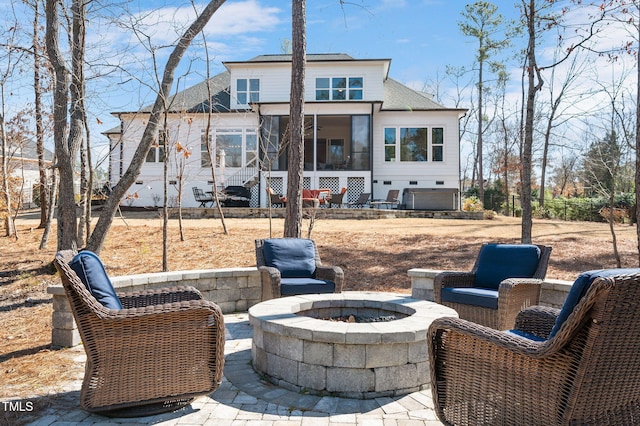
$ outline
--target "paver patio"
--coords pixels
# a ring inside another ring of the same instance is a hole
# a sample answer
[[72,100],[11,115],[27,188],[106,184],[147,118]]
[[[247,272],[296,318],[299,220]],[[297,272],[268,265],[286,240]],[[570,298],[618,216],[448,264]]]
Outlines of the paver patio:
[[187,408],[177,412],[148,417],[128,419],[109,418],[90,414],[81,410],[78,403],[81,381],[74,382],[64,387],[68,392],[66,398],[76,400],[62,406],[55,404],[41,413],[40,418],[29,424],[34,426],[107,425],[157,424],[164,425],[268,426],[347,426],[351,425],[374,426],[396,426],[441,425],[433,409],[430,389],[394,398],[386,397],[364,400],[312,395],[286,390],[263,381],[251,367],[251,346],[252,328],[249,323],[247,313],[225,315],[226,334],[224,379],[220,387],[212,394],[198,398]]

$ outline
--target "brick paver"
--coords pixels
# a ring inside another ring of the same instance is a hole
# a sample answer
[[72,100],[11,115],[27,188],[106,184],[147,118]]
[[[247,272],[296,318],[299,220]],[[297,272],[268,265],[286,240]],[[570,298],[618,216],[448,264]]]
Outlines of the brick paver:
[[190,406],[180,411],[149,417],[129,419],[115,419],[89,414],[79,408],[77,400],[81,384],[80,380],[69,384],[68,400],[63,404],[55,404],[39,414],[39,418],[28,424],[32,426],[103,425],[128,425],[151,424],[167,426],[213,425],[218,426],[410,426],[417,425],[432,426],[441,425],[433,409],[430,391],[422,391],[394,398],[379,398],[371,400],[364,400],[312,395],[290,391],[261,380],[251,367],[251,344],[252,330],[246,313],[226,315],[225,372],[223,382],[213,394],[197,398]]

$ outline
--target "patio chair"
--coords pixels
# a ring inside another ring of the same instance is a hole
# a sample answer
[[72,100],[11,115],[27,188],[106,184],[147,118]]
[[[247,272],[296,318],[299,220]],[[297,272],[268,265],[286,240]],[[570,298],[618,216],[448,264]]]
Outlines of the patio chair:
[[369,203],[370,193],[361,193],[356,201],[348,203],[348,206],[352,208],[362,208]]
[[517,314],[523,309],[539,303],[542,281],[545,277],[552,247],[540,245],[518,244],[483,244],[471,272],[448,271],[437,274],[434,279],[434,298],[436,302],[455,309],[461,318],[496,329],[502,330],[512,328]]
[[374,208],[384,206],[387,208],[392,208],[393,205],[397,206],[399,203],[398,199],[399,195],[399,190],[389,190],[386,199],[382,200],[373,200],[369,203],[370,207]]
[[429,327],[429,354],[433,400],[437,415],[445,425],[636,425],[640,416],[640,286],[640,269],[614,269],[585,272],[576,280],[561,310],[539,306],[530,307],[519,314],[514,329],[508,332],[500,331],[457,318],[438,318]]
[[192,187],[193,192],[195,200],[200,203],[198,207],[206,207],[207,202],[208,203],[213,203],[214,199],[213,195],[211,194],[207,194],[202,190],[196,187]]
[[186,286],[127,293],[116,293],[98,256],[86,250],[76,254],[70,250],[57,252],[54,263],[60,275],[87,356],[84,379],[80,394],[81,407],[86,411],[112,417],[130,417],[145,416],[175,410],[188,404],[197,396],[211,393],[218,388],[222,378],[224,359],[224,319],[220,308],[212,302],[205,301],[195,288]]
[[348,189],[344,186],[338,194],[331,194],[329,198],[328,199],[328,206],[329,208],[334,207],[334,205],[338,207],[342,206],[344,203],[344,197],[347,190]]
[[287,199],[280,194],[275,193],[275,192],[272,188],[268,187],[267,186],[266,190],[269,196],[269,200],[270,204],[274,207],[285,207]]
[[316,244],[313,240],[297,238],[276,238],[272,239],[256,239],[255,244],[257,266],[261,274],[262,286],[262,301],[285,296],[324,293],[341,293],[344,282],[344,274],[342,269],[337,266],[322,265]]

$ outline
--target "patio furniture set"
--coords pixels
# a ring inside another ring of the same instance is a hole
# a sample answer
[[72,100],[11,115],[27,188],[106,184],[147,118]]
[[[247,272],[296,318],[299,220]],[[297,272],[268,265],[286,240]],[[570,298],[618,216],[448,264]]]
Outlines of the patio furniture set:
[[[326,207],[333,208],[335,207],[362,208],[367,206],[373,208],[397,208],[399,204],[399,190],[389,190],[386,198],[378,200],[370,200],[372,194],[366,192],[360,193],[357,199],[351,203],[344,200],[348,188],[344,187],[337,193],[332,193],[330,189],[303,189],[302,196],[303,207],[308,208],[313,208]],[[267,187],[266,189],[271,207],[280,208],[285,207],[287,202],[287,197],[274,191],[271,187]],[[200,201],[197,195],[195,201]]]
[[[248,207],[250,201],[251,195],[249,190],[242,186],[229,186],[217,194],[218,201],[222,207]],[[205,191],[197,187],[192,187],[194,198],[199,204],[199,207],[213,207],[216,201],[213,191]]]
[[[551,247],[529,244],[483,244],[471,272],[443,272],[434,279],[435,303],[397,295],[388,300],[356,292],[344,292],[344,272],[340,267],[322,264],[315,241],[309,239],[277,238],[255,240],[257,265],[262,279],[263,301],[248,310],[254,330],[254,368],[279,383],[283,381],[307,389],[338,392],[341,385],[351,386],[343,393],[361,398],[397,395],[430,386],[437,415],[444,424],[465,425],[640,424],[640,274],[640,269],[609,269],[584,272],[576,280],[561,310],[539,306],[540,287],[549,263]],[[176,409],[189,403],[195,396],[214,392],[221,380],[224,362],[224,319],[217,304],[204,300],[195,288],[182,287],[131,294],[116,294],[99,258],[90,252],[61,251],[54,258],[87,352],[87,363],[80,404],[87,411],[110,416],[136,416]],[[355,318],[356,313],[399,314],[399,318],[369,328],[363,324],[326,324],[335,314]],[[276,356],[297,368],[270,367],[267,358]],[[286,320],[292,329],[269,344],[264,341],[276,330],[282,331]],[[330,334],[342,330],[330,353],[325,352]],[[412,366],[405,373],[396,363],[404,357]],[[271,348],[286,347],[285,353],[267,355]],[[381,341],[396,342],[392,349],[382,349]],[[286,307],[283,315],[275,311],[293,303],[297,308]],[[291,336],[303,337],[300,343],[292,343]],[[381,330],[389,330],[390,336],[383,336]],[[401,340],[407,349],[398,350]],[[358,341],[363,349],[353,349]]]

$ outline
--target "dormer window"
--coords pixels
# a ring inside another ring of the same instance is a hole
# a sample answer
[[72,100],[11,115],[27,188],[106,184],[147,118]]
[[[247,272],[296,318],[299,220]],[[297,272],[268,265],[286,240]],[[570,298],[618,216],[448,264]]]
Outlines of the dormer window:
[[237,91],[237,100],[239,105],[248,105],[249,103],[258,102],[260,101],[260,79],[237,79],[237,83],[236,87]]
[[363,100],[363,77],[323,77],[321,78],[316,78],[316,100],[338,101],[345,100]]

